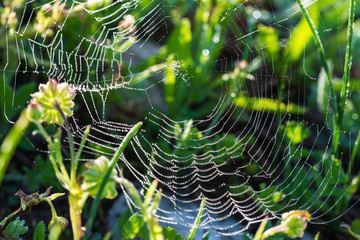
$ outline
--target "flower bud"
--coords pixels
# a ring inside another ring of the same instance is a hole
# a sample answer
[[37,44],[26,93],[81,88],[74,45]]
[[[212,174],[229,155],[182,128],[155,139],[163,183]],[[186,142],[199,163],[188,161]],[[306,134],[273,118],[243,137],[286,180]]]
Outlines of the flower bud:
[[61,234],[66,228],[68,224],[68,220],[66,218],[62,217],[55,216],[49,224],[48,228],[49,230],[49,234],[48,238],[56,240],[60,238]]
[[36,122],[41,121],[43,114],[43,110],[41,106],[33,99],[32,99],[28,105],[26,111],[26,115],[29,121]]

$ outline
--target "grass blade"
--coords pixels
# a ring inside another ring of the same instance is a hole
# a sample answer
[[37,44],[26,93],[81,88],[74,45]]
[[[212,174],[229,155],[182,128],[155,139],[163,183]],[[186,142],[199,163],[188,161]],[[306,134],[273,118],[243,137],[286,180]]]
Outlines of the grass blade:
[[24,131],[26,130],[29,124],[29,121],[26,116],[26,110],[24,110],[21,114],[19,118],[6,137],[1,146],[0,151],[0,186],[8,165],[13,155],[16,148],[20,142],[21,139]]
[[[338,109],[336,96],[332,79],[329,66],[326,57],[324,48],[317,30],[307,10],[304,6],[301,0],[296,0],[310,28],[321,59],[329,84],[331,95],[332,104],[333,110],[333,130],[336,134],[338,130],[337,127],[336,122],[337,117],[338,119]],[[335,140],[333,140],[333,145],[334,147],[335,145]],[[332,149],[334,150],[336,148],[335,147]]]
[[95,218],[97,209],[100,201],[100,198],[107,182],[111,174],[111,173],[119,159],[120,156],[124,150],[127,145],[134,136],[138,131],[142,125],[142,122],[139,122],[128,132],[118,148],[113,156],[111,160],[111,165],[108,170],[102,182],[98,193],[91,207],[91,208],[88,220],[86,226],[87,231],[89,231],[87,235],[90,235],[91,228]]
[[189,233],[185,240],[192,240],[194,237],[200,223],[203,212],[205,207],[206,199],[207,198],[203,198],[201,202],[199,211],[192,228]]
[[339,113],[337,124],[337,131],[334,140],[334,154],[336,154],[338,150],[339,141],[340,135],[343,119],[344,112],[346,101],[348,94],[349,83],[351,64],[352,66],[352,47],[354,27],[355,11],[355,0],[350,0],[349,17],[348,23],[347,38],[346,54],[345,58],[344,71],[342,87],[340,104]]

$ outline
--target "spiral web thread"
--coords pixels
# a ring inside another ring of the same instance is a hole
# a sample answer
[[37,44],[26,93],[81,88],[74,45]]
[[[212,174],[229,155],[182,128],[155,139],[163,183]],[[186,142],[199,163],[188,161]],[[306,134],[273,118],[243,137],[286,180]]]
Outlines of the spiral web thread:
[[[170,3],[160,1],[144,4],[141,0],[119,1],[90,1],[86,2],[63,0],[40,4],[35,1],[25,1],[23,13],[19,15],[20,22],[13,32],[7,24],[4,38],[6,62],[2,71],[3,81],[9,81],[14,91],[10,96],[5,96],[9,101],[4,106],[4,115],[20,107],[15,104],[18,91],[17,77],[24,74],[30,78],[40,75],[70,83],[78,94],[76,100],[87,106],[72,117],[72,125],[79,143],[86,124],[92,125],[85,152],[110,157],[132,125],[114,120],[117,113],[112,99],[114,95],[133,96],[142,100],[149,112],[141,118],[145,125],[130,143],[126,152],[121,157],[121,164],[130,178],[139,182],[146,191],[153,179],[157,179],[163,191],[162,201],[170,203],[171,209],[158,208],[157,215],[161,222],[191,226],[196,216],[201,201],[205,196],[207,200],[200,227],[214,229],[221,235],[235,235],[246,231],[252,224],[260,222],[267,215],[272,219],[279,219],[282,213],[294,209],[308,210],[312,216],[311,223],[324,224],[339,217],[331,215],[333,208],[343,200],[345,192],[338,192],[344,184],[339,167],[329,161],[327,154],[318,154],[320,148],[325,153],[329,152],[332,134],[326,123],[331,110],[328,103],[325,112],[325,118],[313,123],[306,113],[290,111],[289,105],[307,106],[311,105],[305,97],[307,89],[303,82],[317,80],[318,76],[310,76],[306,58],[306,47],[303,54],[303,72],[276,77],[285,79],[286,85],[298,84],[297,93],[288,88],[284,92],[283,101],[287,108],[279,115],[269,110],[263,99],[269,99],[272,106],[276,105],[278,88],[273,82],[276,60],[265,61],[266,51],[275,46],[257,46],[255,40],[260,34],[261,28],[240,36],[236,35],[236,27],[241,15],[240,8],[252,3],[254,19],[262,23],[262,29],[277,29],[288,38],[293,30],[289,21],[298,21],[301,15],[295,1],[280,15],[260,16],[264,7],[261,3],[248,1],[226,10],[222,19],[230,32],[225,45],[226,51],[222,51],[219,58],[215,60],[216,72],[223,79],[221,90],[217,92],[217,101],[202,107],[207,114],[206,118],[192,120],[188,119],[175,120],[158,103],[161,88],[167,80],[166,69],[172,70],[183,83],[181,87],[191,89],[196,78],[181,70],[183,62],[174,62],[152,68],[152,80],[137,82],[139,75],[131,71],[138,63],[136,56],[147,48],[149,42],[160,47],[169,36],[169,15],[162,7],[173,8]],[[254,73],[248,73],[245,77],[246,84],[239,86],[235,81],[228,81],[229,73],[242,58],[247,47],[252,60],[261,60],[262,67]],[[97,27],[91,34],[83,36],[74,31],[68,20],[74,13],[78,16],[87,16]],[[44,15],[58,13],[41,31],[28,28],[40,10]],[[289,125],[280,125],[293,120],[296,129],[311,132],[310,137],[294,145],[296,134],[287,135]],[[118,23],[134,11],[136,21],[127,29],[119,29]],[[118,50],[116,39],[136,42],[132,47]],[[343,31],[347,26],[339,24],[334,29],[328,29],[324,25],[319,31]],[[69,49],[65,33],[78,41],[75,46]],[[288,45],[280,38],[274,45],[282,49]],[[303,3],[309,8],[318,1],[309,0]],[[233,19],[224,17],[235,11],[240,11]],[[350,132],[344,132],[350,143],[353,137]],[[155,138],[149,136],[148,131],[143,129],[150,129]],[[209,50],[204,48],[203,55],[209,55]],[[331,7],[338,8],[335,0]],[[17,12],[14,2],[12,12]],[[112,101],[112,108],[107,102]],[[195,1],[194,7],[200,3]]]

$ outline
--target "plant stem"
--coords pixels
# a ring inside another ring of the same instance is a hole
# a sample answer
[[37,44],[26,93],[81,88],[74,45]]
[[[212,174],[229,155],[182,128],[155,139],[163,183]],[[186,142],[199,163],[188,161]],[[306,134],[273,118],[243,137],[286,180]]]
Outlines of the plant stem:
[[70,181],[71,186],[75,185],[76,177],[77,164],[75,161],[75,151],[73,137],[70,125],[66,117],[59,104],[55,103],[55,108],[57,109],[64,121],[65,128],[68,136],[69,142],[70,153],[71,163]]
[[[63,162],[63,157],[61,151],[61,143],[60,145],[61,132],[59,129],[58,131],[55,135],[54,140],[52,145],[49,144],[49,149],[50,151],[54,151],[54,157],[56,161],[55,162],[59,165],[61,172],[63,176],[66,180],[66,183],[67,187],[65,187],[68,191],[70,188],[70,179],[67,171]],[[50,155],[51,157],[51,154]]]
[[0,186],[8,165],[9,164],[14,152],[20,141],[24,132],[27,128],[29,124],[29,121],[26,116],[26,109],[25,111],[24,109],[19,118],[6,137],[1,146],[0,151]]
[[346,183],[347,187],[350,180],[352,169],[352,167],[354,163],[358,149],[360,142],[360,130],[357,137],[357,138],[355,142],[354,148],[353,150],[349,164],[347,175],[347,185]]
[[[327,62],[324,48],[317,30],[307,10],[304,6],[301,0],[296,0],[308,24],[310,28],[316,45],[319,53],[320,54],[320,58],[327,77],[330,89],[333,111],[333,131],[337,136],[337,131],[338,131],[336,123],[336,119],[338,118],[338,108],[336,95],[331,75],[329,66]],[[333,153],[336,154],[334,150],[335,150],[335,137],[333,140]]]
[[262,235],[263,237],[263,233],[265,229],[266,225],[268,221],[268,217],[267,217],[263,220],[265,221],[262,221],[253,239],[254,240],[261,240],[263,239]]
[[70,216],[73,233],[73,239],[76,240],[80,240],[81,238],[82,233],[81,226],[81,218],[82,210],[78,203],[78,197],[74,194],[70,192],[68,199],[69,203],[70,211]]
[[110,177],[112,171],[119,160],[122,153],[127,145],[134,136],[138,131],[142,125],[144,123],[140,122],[139,122],[127,133],[120,145],[113,156],[110,162],[111,164],[100,186],[100,188],[92,205],[87,223],[86,222],[87,236],[84,236],[86,240],[91,234],[91,230],[93,222],[95,218],[97,209],[100,201],[101,196],[106,184]]
[[342,126],[344,112],[346,101],[348,94],[349,83],[351,64],[352,66],[352,47],[354,27],[355,11],[355,0],[350,0],[349,17],[348,23],[347,38],[346,56],[345,58],[344,71],[341,95],[339,114],[337,124],[337,131],[334,140],[334,154],[336,155],[338,150],[340,134]]
[[200,205],[199,211],[196,218],[192,228],[191,229],[189,233],[186,238],[186,240],[192,240],[194,237],[200,223],[201,219],[205,206],[206,202],[206,198],[203,198]]

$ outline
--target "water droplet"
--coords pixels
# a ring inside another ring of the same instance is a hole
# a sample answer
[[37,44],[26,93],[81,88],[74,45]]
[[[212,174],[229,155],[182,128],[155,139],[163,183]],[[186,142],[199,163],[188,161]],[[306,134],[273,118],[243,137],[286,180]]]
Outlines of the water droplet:
[[280,47],[285,47],[287,44],[287,39],[283,38],[284,39],[281,39],[279,43]]
[[213,39],[214,44],[215,43],[218,43],[220,39],[219,40],[219,36],[215,36]]
[[235,93],[231,93],[231,97],[234,98],[235,98],[236,94]]
[[357,120],[359,116],[358,115],[357,113],[353,113],[352,116],[353,119],[356,120]]
[[209,50],[208,49],[204,49],[202,52],[202,53],[204,56],[208,56],[209,54]]
[[253,15],[254,18],[257,19],[261,18],[262,15],[260,11],[259,10],[255,10],[252,15]]
[[225,81],[229,80],[229,74],[225,74],[222,76],[222,80]]

